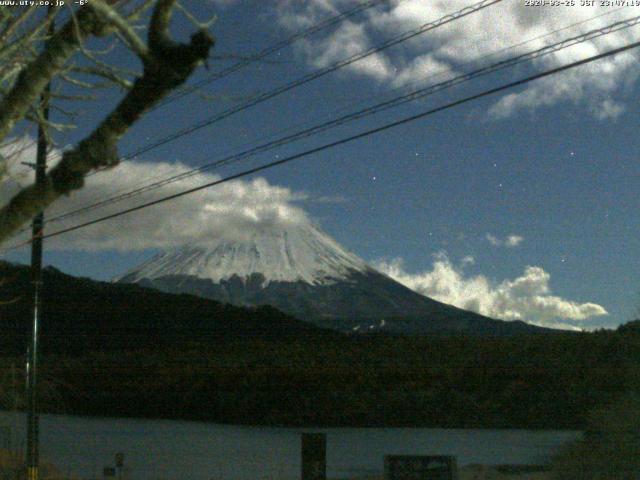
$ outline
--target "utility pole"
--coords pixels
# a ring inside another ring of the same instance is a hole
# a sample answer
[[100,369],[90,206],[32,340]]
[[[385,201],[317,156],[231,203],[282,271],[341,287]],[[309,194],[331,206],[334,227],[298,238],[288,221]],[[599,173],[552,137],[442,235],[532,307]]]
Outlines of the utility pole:
[[[39,417],[37,413],[37,394],[38,340],[41,313],[42,277],[42,231],[44,224],[44,215],[41,211],[33,220],[32,225],[31,274],[33,293],[33,318],[31,336],[28,348],[27,371],[27,449],[26,453],[27,473],[27,480],[38,480],[39,450]],[[42,185],[45,178],[46,166],[47,142],[43,126],[40,124],[38,131],[37,155],[35,168],[36,176],[35,185]],[[49,93],[45,91],[43,96],[43,116],[46,120],[48,116],[48,99],[44,98]]]
[[[27,374],[27,437],[26,456],[27,480],[38,480],[39,454],[39,417],[37,411],[37,391],[38,343],[39,327],[42,303],[42,264],[44,213],[40,212],[33,218],[32,227],[31,275],[33,290],[33,318],[31,339],[29,343],[26,368]],[[48,148],[48,141],[45,126],[41,121],[38,130],[37,151],[35,168],[35,187],[42,187],[46,181],[46,160]],[[47,121],[49,117],[49,103],[51,87],[50,82],[45,88],[41,97],[42,118]],[[50,37],[55,31],[54,20],[51,18],[48,33]],[[54,7],[50,4],[48,15],[52,14]]]

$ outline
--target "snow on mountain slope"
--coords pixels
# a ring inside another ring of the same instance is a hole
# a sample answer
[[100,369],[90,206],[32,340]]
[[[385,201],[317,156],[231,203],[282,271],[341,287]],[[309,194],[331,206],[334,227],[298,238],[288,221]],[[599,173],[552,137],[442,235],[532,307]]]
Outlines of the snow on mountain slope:
[[143,264],[129,271],[117,280],[126,278],[126,282],[136,282],[142,279],[154,279],[175,275],[191,276],[216,282],[227,280],[234,276],[247,279],[256,272],[264,277],[263,287],[272,282],[303,282],[313,285],[330,285],[339,280],[346,280],[353,272],[367,272],[370,268],[363,260],[343,248],[334,240],[315,226],[308,224],[293,226],[280,230],[272,230],[252,233],[245,241],[233,241],[217,238],[210,239],[205,246],[191,246],[159,254]]
[[317,227],[308,223],[248,231],[243,239],[205,238],[196,244],[160,254],[119,277],[116,282],[133,283],[171,293],[195,295],[234,305],[247,306],[270,305],[301,320],[342,331],[385,331],[404,334],[426,334],[430,332],[482,332],[488,334],[516,333],[536,328],[527,325],[497,321],[438,302],[415,292],[369,266],[360,258],[349,252]]

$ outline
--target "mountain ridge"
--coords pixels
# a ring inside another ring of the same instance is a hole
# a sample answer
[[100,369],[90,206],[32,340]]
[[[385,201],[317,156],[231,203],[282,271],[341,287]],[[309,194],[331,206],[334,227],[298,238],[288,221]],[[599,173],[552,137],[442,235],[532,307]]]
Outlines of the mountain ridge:
[[366,272],[370,267],[361,259],[344,248],[314,225],[310,224],[273,230],[262,230],[249,233],[244,241],[233,241],[222,238],[210,238],[206,244],[177,248],[157,255],[113,280],[118,281],[125,279],[131,283],[144,278],[158,278],[174,275],[185,275],[216,281],[228,280],[234,276],[245,278],[255,273],[263,274],[265,286],[272,281],[304,282],[314,285],[329,284],[336,280],[343,280],[353,271]]
[[[171,345],[222,337],[237,338],[271,338],[338,334],[298,320],[268,306],[248,309],[186,294],[177,295],[143,287],[135,284],[117,284],[68,275],[52,267],[45,267],[43,271],[42,310],[43,319],[40,329],[43,349],[68,353],[92,350],[127,350],[160,345]],[[26,339],[29,335],[32,315],[30,267],[0,261],[0,277],[6,280],[0,289],[0,316],[3,326],[0,336],[0,351],[21,351],[27,343]]]
[[[508,334],[507,322],[493,319],[443,303],[417,293],[373,268],[356,255],[350,252],[316,226],[310,225],[294,225],[268,232],[255,231],[247,234],[246,238],[234,241],[221,238],[213,238],[199,244],[162,252],[114,280],[121,283],[134,283],[172,293],[186,293],[243,306],[270,305],[300,320],[345,332],[381,331],[390,333],[418,335],[446,331],[446,322],[451,321],[455,333],[462,333],[466,324],[469,331],[478,331],[473,324],[483,325],[486,333],[499,332]],[[549,331],[543,328],[519,322],[511,324],[518,333]]]

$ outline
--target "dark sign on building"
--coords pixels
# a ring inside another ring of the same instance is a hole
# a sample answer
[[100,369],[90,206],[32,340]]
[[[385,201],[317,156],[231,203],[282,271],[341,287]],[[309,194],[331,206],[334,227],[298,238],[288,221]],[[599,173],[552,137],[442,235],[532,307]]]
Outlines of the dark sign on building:
[[457,480],[457,468],[455,456],[411,456],[387,455],[385,458],[385,480]]
[[303,433],[301,440],[302,470],[302,480],[326,480],[326,434],[320,433]]

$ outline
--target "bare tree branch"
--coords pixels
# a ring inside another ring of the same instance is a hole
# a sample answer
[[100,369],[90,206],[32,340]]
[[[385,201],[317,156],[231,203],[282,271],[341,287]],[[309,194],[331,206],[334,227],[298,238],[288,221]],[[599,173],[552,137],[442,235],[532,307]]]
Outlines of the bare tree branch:
[[132,11],[127,15],[127,19],[129,22],[133,22],[139,19],[142,14],[146,11],[151,8],[155,0],[146,0],[138,6]]
[[191,23],[194,26],[199,29],[209,29],[218,19],[217,15],[212,16],[212,17],[205,21],[200,21],[178,2],[175,5]]
[[27,20],[36,10],[37,6],[32,6],[25,9],[21,12],[12,17],[12,20],[8,22],[4,30],[0,34],[0,45],[5,44],[8,38],[14,33],[18,26]]
[[126,90],[133,88],[133,82],[125,78],[118,72],[111,68],[91,67],[81,67],[77,66],[72,68],[72,71],[83,74],[102,78]]
[[[95,169],[112,167],[118,164],[117,142],[140,117],[168,93],[186,81],[196,67],[207,59],[214,40],[207,30],[202,29],[193,34],[188,44],[177,43],[170,38],[168,29],[175,0],[158,0],[151,18],[148,36],[148,54],[141,59],[144,66],[143,76],[138,78],[122,100],[94,131],[74,148],[65,152],[60,162],[48,172],[44,185],[27,187],[11,199],[0,211],[0,242],[11,236],[15,231],[58,198],[82,187],[85,175]],[[0,139],[9,131],[17,119],[22,118],[34,100],[35,92],[45,87],[24,85],[25,80],[32,76],[40,83],[60,71],[64,62],[79,44],[81,37],[91,33],[98,34],[106,25],[93,10],[84,8],[78,13],[77,28],[81,32],[76,35],[73,23],[67,25],[53,37],[45,52],[24,70],[17,82],[29,90],[30,100],[21,102],[15,98],[7,100],[15,91],[15,87],[0,106]],[[37,75],[32,71],[35,63],[46,71]],[[3,104],[12,110],[12,114],[4,114]]]
[[128,21],[119,15],[117,11],[107,4],[100,0],[96,0],[91,6],[99,15],[102,18],[114,26],[122,36],[131,49],[142,59],[145,64],[148,60],[149,52],[146,44],[138,36]]
[[35,103],[51,79],[62,70],[66,62],[76,50],[83,38],[93,32],[98,32],[101,22],[92,9],[85,6],[78,11],[78,25],[73,19],[67,22],[63,28],[50,39],[45,50],[32,62],[22,70],[11,90],[0,102],[0,142],[6,137],[18,121],[24,117],[31,105]]

